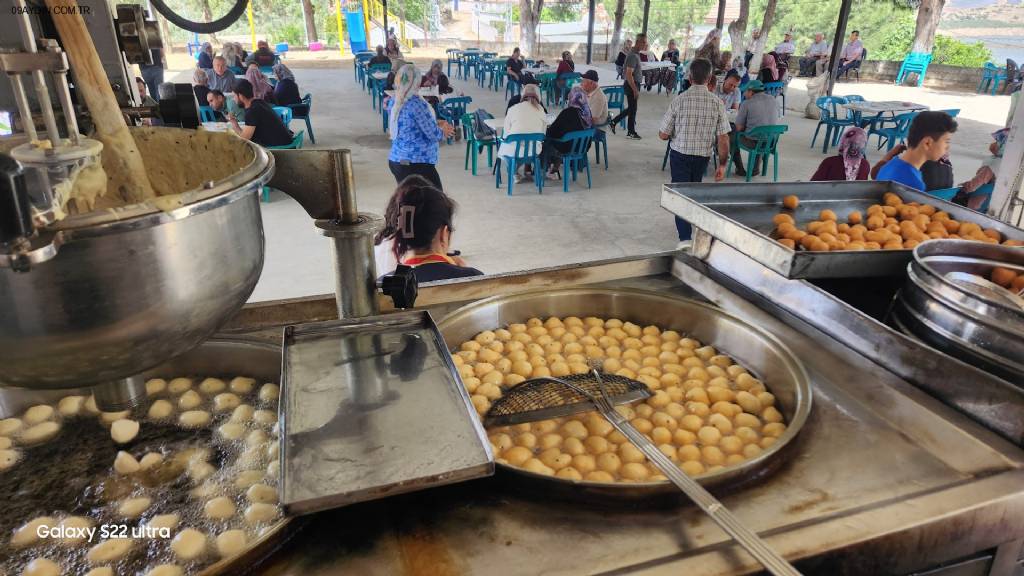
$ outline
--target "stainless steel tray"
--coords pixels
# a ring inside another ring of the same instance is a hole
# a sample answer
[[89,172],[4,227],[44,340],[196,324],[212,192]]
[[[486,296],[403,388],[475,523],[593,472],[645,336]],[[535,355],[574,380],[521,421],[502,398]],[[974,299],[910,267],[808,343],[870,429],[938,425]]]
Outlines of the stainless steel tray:
[[290,326],[285,329],[282,376],[281,503],[289,513],[303,514],[485,476],[493,475],[494,460],[487,437],[434,322],[425,310],[364,318]]
[[1008,238],[1024,240],[1024,231],[976,212],[890,181],[859,181],[855,182],[798,182],[753,184],[685,183],[665,184],[661,202],[664,208],[786,278],[795,279],[902,276],[912,258],[912,250],[809,252],[791,250],[769,237],[774,228],[772,217],[783,210],[782,198],[792,194],[800,197],[800,207],[791,213],[798,222],[805,223],[817,219],[820,210],[832,209],[842,218],[855,209],[864,212],[870,205],[879,203],[886,192],[898,193],[905,201],[916,201],[935,205],[959,221],[976,223],[985,228],[994,228]]

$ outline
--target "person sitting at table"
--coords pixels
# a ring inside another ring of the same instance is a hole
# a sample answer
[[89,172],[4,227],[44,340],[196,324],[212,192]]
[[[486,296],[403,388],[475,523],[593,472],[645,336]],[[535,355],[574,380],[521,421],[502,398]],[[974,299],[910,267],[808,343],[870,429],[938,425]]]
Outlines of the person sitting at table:
[[625,61],[632,52],[633,43],[631,39],[626,39],[623,44],[616,58],[615,63],[618,78],[623,78],[623,68]]
[[731,50],[725,50],[721,52],[719,61],[713,63],[714,72],[712,73],[718,74],[723,72],[727,72],[733,68],[733,58]]
[[606,124],[609,112],[608,107],[607,97],[599,85],[599,77],[596,70],[590,69],[582,75],[581,88],[587,94],[588,104],[590,108],[592,120],[594,126],[602,126]]
[[558,171],[558,160],[562,154],[568,153],[571,149],[571,143],[554,141],[572,132],[589,129],[593,126],[593,119],[586,94],[579,85],[570,90],[567,99],[567,107],[560,112],[553,123],[547,129],[541,155],[541,167],[547,167],[547,177],[554,179]]
[[[921,165],[920,170],[925,186],[924,191],[940,190],[953,187],[954,177],[952,163],[947,155],[936,161],[928,160]],[[906,151],[907,147],[903,142],[896,145],[883,156],[872,168],[871,177],[875,179],[882,168],[895,157]]]
[[262,99],[255,98],[252,84],[247,80],[243,79],[236,83],[234,95],[238,105],[245,109],[245,126],[240,126],[238,119],[234,114],[228,114],[228,120],[233,131],[242,138],[264,146],[279,146],[291,144],[293,138],[293,134],[273,109],[269,103]]
[[[523,101],[521,94],[514,94],[509,100],[506,107],[506,115],[508,110]],[[539,84],[534,78],[529,78],[524,80],[523,88],[529,85],[533,85],[539,89]],[[547,112],[546,106],[541,105],[546,115]]]
[[867,133],[860,127],[849,127],[841,138],[837,155],[831,156],[823,160],[815,172],[811,177],[810,181],[842,181],[867,180],[869,176],[870,166],[866,158],[864,150],[867,143]]
[[767,53],[762,55],[762,64],[757,79],[763,83],[776,82],[780,80],[781,78],[778,68],[776,57],[771,53]]
[[776,45],[773,51],[777,54],[780,59],[788,61],[789,57],[795,52],[796,47],[792,40],[793,37],[791,32],[785,32],[783,41]]
[[981,187],[994,183],[1000,168],[1009,128],[994,133],[995,139],[989,146],[990,157],[984,160],[972,179],[960,185],[960,192],[954,197],[953,202],[967,207],[973,210],[979,210],[990,195],[981,194],[970,196]]
[[506,62],[506,71],[510,79],[512,79],[521,84],[525,84],[528,78],[532,78],[532,73],[524,72],[525,62],[519,47],[515,47],[511,55]]
[[211,90],[219,90],[226,93],[232,92],[236,81],[234,74],[227,68],[227,62],[223,56],[218,56],[213,59],[213,69],[207,73],[208,77],[208,88]]
[[385,53],[385,47],[379,44],[376,48],[376,53],[368,62],[368,66],[372,66],[378,64],[391,64],[391,60]]
[[257,42],[257,50],[254,52],[248,55],[244,62],[246,66],[253,64],[261,67],[273,65],[277,59],[277,56],[270,50],[268,42],[265,40],[261,40]]
[[886,162],[877,172],[877,179],[895,181],[920,191],[926,191],[927,187],[922,172],[922,166],[929,160],[936,162],[947,156],[952,135],[957,129],[957,122],[947,113],[940,111],[926,111],[918,114],[911,123],[907,138],[907,148],[901,155]]
[[196,68],[193,73],[192,85],[194,93],[198,103],[201,105],[205,105],[209,91],[209,80],[207,71],[201,68]]
[[210,42],[204,42],[201,46],[197,61],[197,68],[202,69],[212,69],[214,53],[213,48]]
[[389,134],[392,140],[392,144],[388,159],[390,169],[398,183],[414,173],[426,178],[440,189],[444,189],[436,168],[440,140],[454,134],[455,128],[446,121],[437,119],[433,108],[418,92],[422,76],[413,64],[405,64],[396,74],[394,96],[389,101]]
[[566,80],[561,75],[571,73],[575,71],[575,65],[573,61],[571,53],[568,51],[563,51],[559,62],[556,69],[556,78],[555,83],[559,91],[565,87]]
[[[666,90],[670,91],[674,89],[676,84],[676,72],[674,68],[663,68],[657,71],[657,80]],[[663,62],[670,62],[675,65],[679,64],[680,53],[677,47],[675,39],[669,39],[667,48],[662,54],[660,60]]]
[[261,71],[258,65],[254,63],[249,65],[246,71],[245,76],[253,88],[255,98],[259,100],[267,100],[271,105],[275,104],[274,95],[274,88],[269,82],[266,77]]
[[207,94],[206,104],[214,111],[214,121],[221,122],[227,121],[227,116],[230,112],[235,115],[239,122],[244,122],[244,109],[237,106],[237,103],[234,98],[227,98],[225,94],[219,90],[209,90]]
[[413,267],[417,282],[428,282],[484,275],[480,270],[467,266],[465,261],[457,256],[449,256],[456,203],[429,180],[419,175],[411,175],[399,182],[385,215],[385,229],[382,234],[390,232],[391,237],[381,237],[377,245],[391,244],[394,258],[403,265]]
[[822,74],[827,66],[829,57],[829,45],[823,33],[816,33],[814,37],[814,41],[807,50],[804,57],[800,58],[799,63],[799,76],[817,76]]
[[[765,92],[763,82],[754,79],[747,84],[743,102],[740,104],[733,133],[733,139],[732,152],[736,175],[743,177],[747,174],[743,166],[739,148],[735,143],[737,137],[746,146],[751,147],[756,145],[756,141],[745,136],[738,136],[743,132],[761,126],[777,124],[778,115],[778,104],[775,98]],[[750,168],[756,171],[756,166]]]
[[227,65],[232,67],[243,68],[243,63],[237,44],[230,42],[225,42],[222,47],[220,56],[224,58]]
[[[273,73],[277,80],[276,84],[273,91],[273,99],[277,106],[288,106],[300,104],[302,99],[294,75],[288,67],[279,62],[273,66]],[[300,114],[305,113],[295,110]]]
[[403,57],[398,39],[394,37],[387,38],[385,52],[388,57],[393,60],[398,59],[402,59]]
[[855,30],[851,33],[849,42],[844,47],[840,54],[839,65],[836,78],[842,78],[852,67],[856,66],[863,54],[863,45],[859,38],[859,31]]
[[716,28],[712,28],[708,33],[704,41],[697,50],[694,57],[695,59],[702,58],[709,60],[713,65],[721,61],[720,47],[721,35],[721,31]]
[[438,95],[445,95],[455,92],[451,86],[448,78],[443,71],[443,63],[439,58],[432,61],[430,69],[423,77],[421,83],[421,87],[426,88],[430,88],[437,87]]
[[740,83],[740,75],[734,70],[730,70],[727,74],[721,85],[717,86],[714,92],[724,104],[727,111],[732,110],[738,110],[741,102],[741,95],[738,87]]
[[[525,84],[520,96],[521,100],[507,109],[503,124],[503,137],[519,134],[543,134],[547,128],[546,117],[546,110],[542,103],[540,90],[538,84]],[[505,141],[499,146],[497,153],[499,157],[514,156],[516,151],[516,144]],[[516,182],[520,182],[532,174],[532,166],[517,166]],[[524,175],[517,174],[522,167]]]

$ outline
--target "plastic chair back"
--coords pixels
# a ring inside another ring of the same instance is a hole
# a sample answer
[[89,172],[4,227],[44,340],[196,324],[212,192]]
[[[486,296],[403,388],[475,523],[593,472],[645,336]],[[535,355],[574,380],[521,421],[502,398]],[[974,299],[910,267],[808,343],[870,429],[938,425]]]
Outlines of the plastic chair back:
[[957,117],[960,112],[960,109],[947,109],[945,110],[941,110],[941,111],[946,113],[952,117],[954,118]]
[[287,107],[291,109],[292,113],[292,118],[297,119],[306,119],[309,115],[311,111],[311,94],[307,93],[301,100],[300,103],[287,105]]
[[609,109],[624,109],[624,88],[620,86],[615,86],[613,87],[605,87],[601,89],[606,95]]
[[848,98],[833,96],[821,96],[816,99],[815,103],[821,113],[820,121],[827,123],[831,122],[839,118],[839,107],[849,102]]
[[515,144],[515,148],[513,156],[505,156],[508,158],[513,158],[520,164],[526,161],[531,161],[536,158],[543,143],[545,138],[544,133],[530,133],[526,134],[514,134],[503,137],[503,143]]
[[766,125],[750,129],[742,134],[748,138],[756,141],[756,145],[751,149],[757,154],[774,154],[777,150],[778,143],[780,136],[788,131],[788,125]]
[[202,122],[216,122],[216,114],[212,107],[208,106],[199,106],[200,117]]
[[773,96],[778,96],[785,85],[785,83],[781,81],[775,82],[769,82],[764,84],[765,92]]
[[960,190],[960,186],[951,188],[942,189],[926,191],[927,194],[941,200],[948,201],[952,201],[957,194]]
[[585,130],[570,132],[555,141],[562,142],[570,144],[570,150],[561,156],[566,159],[585,159],[587,153],[595,135],[595,128]]
[[450,98],[442,102],[441,107],[444,112],[453,120],[457,120],[467,113],[467,108],[470,103],[472,103],[472,98],[467,96]]
[[301,149],[304,141],[304,131],[300,130],[294,135],[291,143],[285,145],[275,146],[267,146],[266,149]]
[[368,66],[368,73],[372,74],[378,72],[390,72],[392,69],[392,63],[378,63]]
[[274,106],[273,110],[278,116],[287,127],[292,119],[292,109],[288,107],[278,106]]

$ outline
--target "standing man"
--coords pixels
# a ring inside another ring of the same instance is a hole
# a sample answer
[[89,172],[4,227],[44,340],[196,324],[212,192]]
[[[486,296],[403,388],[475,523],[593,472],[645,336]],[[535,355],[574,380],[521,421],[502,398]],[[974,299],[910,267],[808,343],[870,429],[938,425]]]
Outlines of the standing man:
[[760,29],[754,29],[745,47],[744,64],[745,68],[749,69],[749,64],[755,50],[760,37]]
[[840,55],[839,67],[836,78],[841,77],[860,60],[863,53],[863,46],[859,38],[859,31],[855,30],[850,34],[850,40],[843,49]]
[[585,72],[582,76],[581,87],[587,95],[589,105],[591,112],[593,126],[597,127],[603,125],[608,119],[608,105],[606,96],[599,86],[599,77],[596,70],[591,69]]
[[208,72],[208,88],[211,90],[219,90],[225,93],[233,92],[236,81],[234,74],[228,68],[226,59],[222,56],[218,56],[213,59],[213,67],[212,71]]
[[627,138],[634,140],[642,139],[636,131],[636,118],[640,93],[639,87],[642,81],[642,73],[640,53],[647,50],[647,39],[645,34],[641,33],[636,36],[634,47],[623,63],[624,91],[628,107],[608,123],[614,135],[616,125],[623,117],[627,118]]
[[[701,182],[714,148],[717,144],[719,162],[715,172],[715,181],[723,180],[729,153],[729,140],[730,124],[723,102],[706,88],[712,73],[712,63],[706,59],[696,59],[691,64],[689,71],[690,88],[674,98],[663,118],[659,132],[659,139],[670,140],[670,158],[672,182]],[[687,222],[677,217],[676,224],[679,239],[681,243],[689,241],[692,234],[692,226]]]
[[814,37],[814,43],[811,44],[804,56],[799,61],[799,72],[800,76],[817,76],[822,74],[827,66],[829,58],[829,45],[822,33],[816,33]]

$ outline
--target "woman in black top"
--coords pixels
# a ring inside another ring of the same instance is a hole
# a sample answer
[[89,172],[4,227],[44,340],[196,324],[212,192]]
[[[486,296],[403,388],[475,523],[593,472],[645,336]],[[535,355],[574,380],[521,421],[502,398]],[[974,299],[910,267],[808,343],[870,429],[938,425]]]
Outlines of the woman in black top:
[[213,69],[213,60],[214,54],[212,46],[209,42],[204,42],[201,47],[200,52],[198,55],[197,68],[204,69]]
[[[461,258],[447,255],[450,248],[453,218],[456,206],[455,202],[420,175],[411,175],[404,179],[397,188],[389,204],[385,217],[385,234],[391,234],[394,255],[401,264],[414,267],[417,282],[427,282],[483,275],[481,271],[467,266]],[[375,240],[378,244],[389,239],[385,236]]]
[[209,93],[208,82],[208,76],[207,71],[201,68],[198,68],[194,70],[192,85],[195,96],[199,105],[206,106],[208,98],[207,95]]
[[[274,64],[272,69],[277,81],[274,90],[273,96],[275,104],[279,106],[287,106],[301,103],[301,99],[299,90],[293,74],[283,63]],[[305,110],[293,110],[293,113],[304,114]]]
[[542,149],[542,165],[549,167],[549,176],[556,174],[558,166],[557,161],[560,155],[570,152],[570,143],[553,141],[569,133],[588,129],[592,127],[592,115],[589,107],[587,95],[579,85],[570,90],[567,98],[568,106],[560,112],[555,121],[547,129],[545,134],[546,138]]
[[[665,68],[660,70],[660,82],[665,89],[670,92],[676,87],[676,73],[675,69]],[[666,50],[661,54],[661,61],[669,61],[678,66],[680,54],[674,39],[670,39]]]

